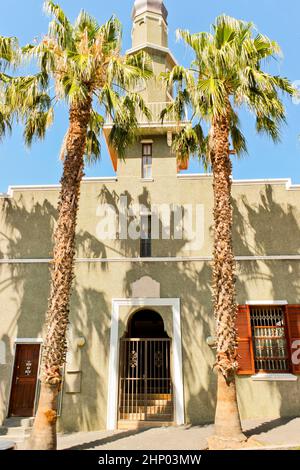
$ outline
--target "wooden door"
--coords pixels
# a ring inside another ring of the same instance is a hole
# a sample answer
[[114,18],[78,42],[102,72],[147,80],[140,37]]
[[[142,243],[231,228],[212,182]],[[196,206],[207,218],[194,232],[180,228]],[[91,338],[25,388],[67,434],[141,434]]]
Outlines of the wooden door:
[[33,416],[34,410],[34,405],[39,363],[40,348],[40,344],[18,344],[17,343],[11,393],[9,411],[9,416],[29,417]]

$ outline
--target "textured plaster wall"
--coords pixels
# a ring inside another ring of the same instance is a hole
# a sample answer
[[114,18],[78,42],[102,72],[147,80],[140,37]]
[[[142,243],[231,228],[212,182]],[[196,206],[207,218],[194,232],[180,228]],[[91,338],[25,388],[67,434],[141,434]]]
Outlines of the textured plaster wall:
[[[72,366],[80,370],[80,393],[64,393],[60,429],[68,431],[105,428],[106,415],[109,342],[112,298],[132,297],[131,284],[146,275],[161,284],[161,297],[180,297],[181,304],[185,405],[186,421],[197,424],[212,421],[214,414],[216,378],[213,372],[214,352],[206,345],[206,338],[214,332],[211,298],[211,271],[209,262],[161,262],[124,261],[111,263],[82,262],[76,264],[76,277],[71,307],[70,356],[66,368],[66,382]],[[184,251],[186,241],[166,240],[153,243],[153,256],[210,256],[212,252],[212,195],[211,178],[206,176],[195,180],[177,179],[175,158],[171,156],[164,137],[154,138],[153,182],[141,181],[139,171],[140,142],[131,150],[126,164],[122,164],[117,182],[87,182],[82,184],[82,189],[77,237],[77,256],[85,258],[103,258],[138,257],[140,242],[99,240],[97,236],[97,207],[105,202],[116,205],[121,194],[127,194],[131,202],[147,204],[173,202],[177,204],[199,203],[204,205],[204,244],[197,252]],[[299,254],[299,191],[286,191],[285,185],[257,185],[233,186],[234,222],[234,243],[236,255],[251,255]],[[49,277],[47,264],[14,264],[0,264],[0,300],[1,308],[0,339],[6,346],[5,364],[0,364],[0,420],[4,419],[8,403],[15,338],[36,337],[41,336],[48,295]],[[13,198],[0,198],[0,242],[1,258],[26,259],[50,258],[52,254],[52,233],[56,219],[57,191],[32,191],[15,191]],[[286,300],[290,303],[300,303],[300,261],[258,260],[238,262],[237,291],[239,304],[249,300]],[[300,415],[299,382],[253,382],[249,377],[237,379],[242,418],[269,417]],[[130,311],[121,309],[120,333],[125,330]],[[168,332],[172,330],[170,312],[159,309],[159,313],[163,316]],[[78,348],[76,340],[85,337],[85,346]]]

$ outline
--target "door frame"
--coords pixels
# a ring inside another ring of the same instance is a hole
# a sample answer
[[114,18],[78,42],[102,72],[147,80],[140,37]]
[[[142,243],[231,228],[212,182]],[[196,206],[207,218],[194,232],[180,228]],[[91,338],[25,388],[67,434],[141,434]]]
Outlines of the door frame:
[[14,341],[13,352],[12,365],[10,378],[9,389],[9,397],[6,408],[6,418],[7,418],[9,414],[11,395],[12,395],[13,381],[14,372],[16,359],[16,355],[17,345],[22,344],[40,344],[39,359],[38,363],[37,378],[35,390],[34,408],[33,409],[34,411],[33,416],[35,415],[38,384],[38,378],[40,370],[42,351],[43,338],[16,338]]
[[178,426],[184,424],[184,400],[183,377],[182,350],[181,323],[180,298],[125,298],[121,299],[112,299],[112,309],[110,335],[109,366],[108,373],[107,414],[107,430],[115,430],[117,427],[118,414],[119,362],[119,317],[120,307],[126,306],[133,307],[153,307],[168,306],[172,308],[173,329],[172,346],[172,366],[173,388],[175,399],[175,422]]

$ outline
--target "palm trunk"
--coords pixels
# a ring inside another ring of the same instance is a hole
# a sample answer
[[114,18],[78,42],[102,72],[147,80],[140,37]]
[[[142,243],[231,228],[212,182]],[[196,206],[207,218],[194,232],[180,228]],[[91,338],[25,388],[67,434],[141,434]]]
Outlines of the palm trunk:
[[216,367],[218,375],[218,386],[214,436],[209,441],[210,448],[233,448],[238,446],[246,439],[242,432],[237,400],[235,381],[235,377],[238,365],[237,360],[237,333],[235,324],[237,312],[237,307],[235,299],[235,265],[232,242],[232,227],[233,219],[231,199],[231,186],[232,166],[230,158],[229,143],[230,121],[228,114],[213,121],[210,138],[211,155],[213,174],[214,206],[214,250],[213,273],[214,301],[214,313],[216,321],[217,354],[216,361]]
[[62,371],[66,355],[66,333],[69,321],[69,304],[74,273],[75,241],[76,226],[80,192],[80,185],[83,175],[84,162],[87,128],[91,111],[91,98],[83,105],[73,105],[70,110],[69,127],[66,143],[66,154],[61,182],[61,188],[58,206],[58,221],[54,236],[54,253],[51,272],[51,286],[46,321],[46,337],[44,342],[41,373],[41,393],[36,416],[32,432],[26,447],[35,450],[51,450],[56,448],[57,397],[62,383]]

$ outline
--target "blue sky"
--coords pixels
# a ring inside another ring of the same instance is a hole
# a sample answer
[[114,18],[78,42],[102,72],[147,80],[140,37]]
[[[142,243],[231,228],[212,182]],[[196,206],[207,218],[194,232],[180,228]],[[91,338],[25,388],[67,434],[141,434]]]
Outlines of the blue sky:
[[[169,12],[169,39],[170,47],[179,62],[188,65],[190,56],[183,44],[176,42],[175,34],[176,28],[187,28],[193,32],[208,30],[217,15],[224,13],[240,18],[253,21],[261,32],[278,41],[282,48],[284,58],[272,66],[272,72],[287,76],[291,81],[300,80],[300,65],[299,56],[300,30],[299,26],[300,8],[300,0],[183,0],[164,0]],[[56,112],[55,124],[48,133],[46,140],[41,143],[35,143],[30,150],[26,149],[22,141],[22,133],[20,128],[16,127],[11,137],[7,137],[0,145],[0,191],[5,192],[9,185],[30,184],[53,184],[59,181],[61,173],[61,164],[58,156],[62,140],[67,127],[67,112],[62,105]],[[291,177],[294,182],[300,182],[300,107],[286,100],[288,119],[288,125],[282,129],[282,142],[276,146],[268,139],[255,134],[253,117],[243,112],[241,114],[243,129],[248,141],[249,155],[238,161],[234,160],[234,177],[239,179],[250,178],[268,178]],[[0,0],[1,7],[0,26],[0,35],[17,35],[22,45],[32,41],[47,31],[48,19],[42,11],[43,0]],[[124,50],[130,47],[131,15],[133,0],[60,0],[60,4],[73,20],[82,7],[103,23],[114,12],[123,23],[124,35]],[[104,144],[102,158],[97,165],[86,169],[86,176],[110,176],[114,173]],[[190,166],[190,171],[195,172],[202,171],[195,160]]]

